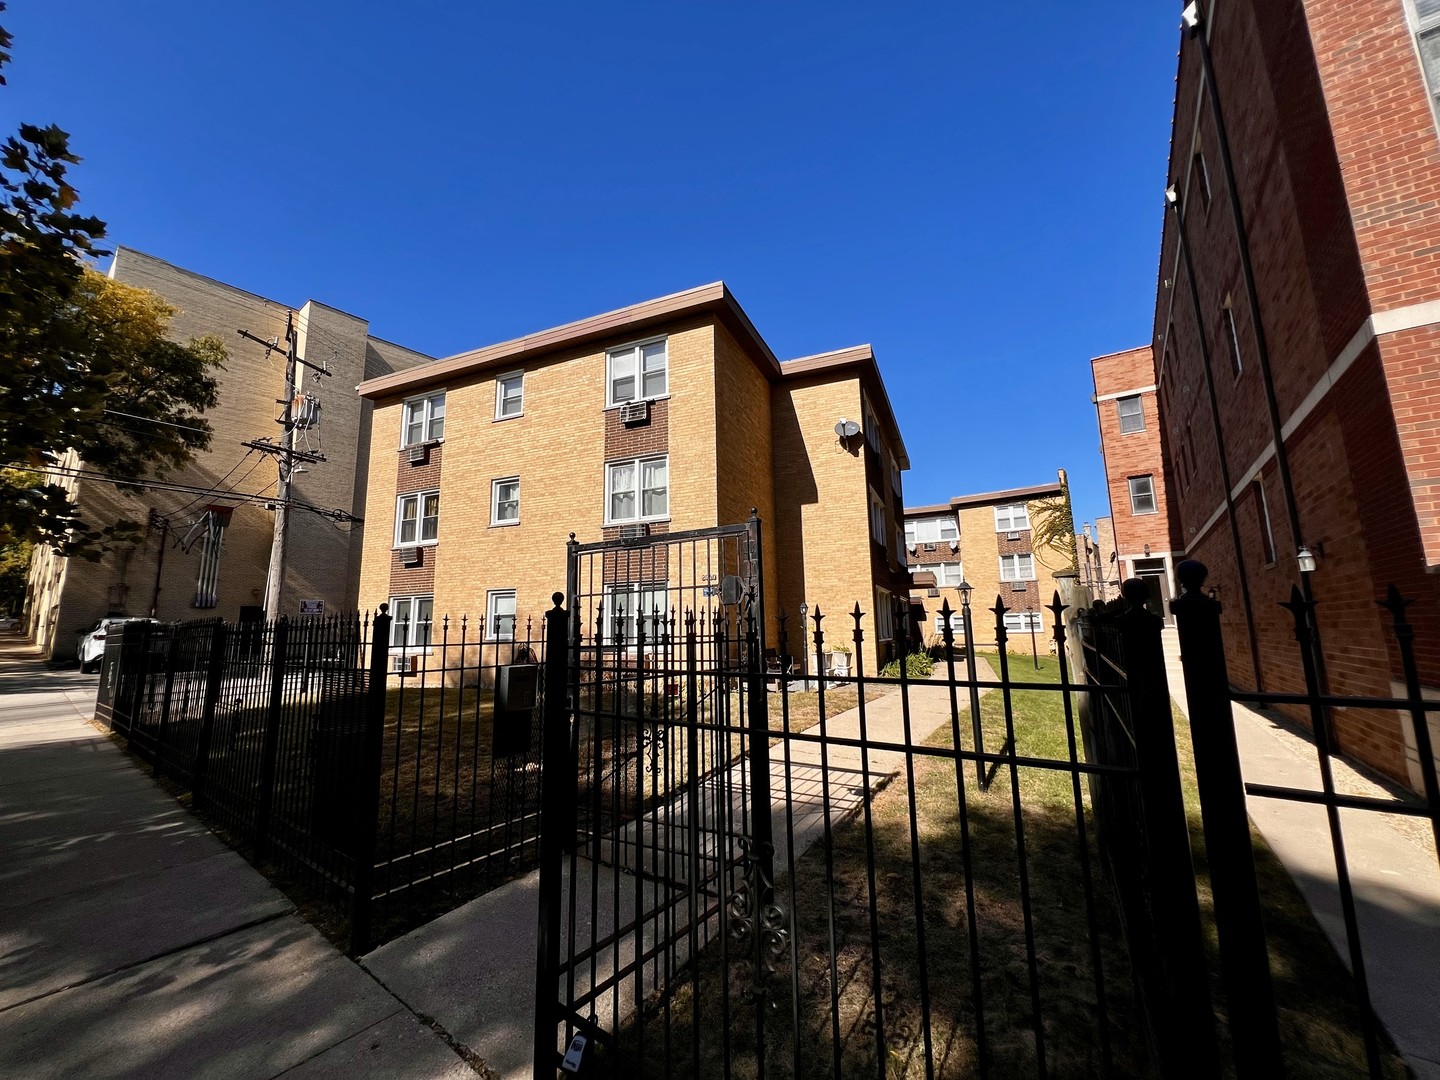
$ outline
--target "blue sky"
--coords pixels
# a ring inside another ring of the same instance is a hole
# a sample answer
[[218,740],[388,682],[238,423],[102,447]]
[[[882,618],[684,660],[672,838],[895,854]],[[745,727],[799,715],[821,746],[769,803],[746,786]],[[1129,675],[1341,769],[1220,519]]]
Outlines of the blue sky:
[[1088,358],[1146,341],[1151,329],[1180,6],[1128,0],[1086,9],[1054,3],[1027,5],[800,3],[379,3],[13,0],[2,18],[16,36],[8,88],[0,89],[0,131],[24,121],[60,123],[85,161],[75,174],[85,209],[109,221],[112,240],[290,304],[313,298],[369,318],[372,333],[442,356],[722,278],[782,359],[867,342],[873,343],[912,458],[905,491],[911,504],[1052,479],[1057,465],[1070,469],[1078,522],[1107,512]]

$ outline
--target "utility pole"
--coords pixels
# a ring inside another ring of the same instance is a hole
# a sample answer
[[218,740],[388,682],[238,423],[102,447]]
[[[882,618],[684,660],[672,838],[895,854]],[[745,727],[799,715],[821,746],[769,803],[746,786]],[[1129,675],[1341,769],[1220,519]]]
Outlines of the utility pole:
[[[286,331],[285,397],[276,402],[284,407],[279,422],[283,427],[279,446],[266,439],[245,442],[241,445],[277,456],[278,475],[272,543],[264,605],[267,618],[278,619],[282,613],[280,609],[288,544],[290,497],[292,478],[296,462],[324,462],[324,456],[316,453],[296,451],[294,447],[296,380],[297,366],[303,366],[321,375],[331,375],[327,368],[309,363],[298,356],[298,330],[295,324],[295,313],[291,310],[287,315]],[[274,339],[268,341],[243,329],[236,331],[240,336],[265,346],[268,353],[279,345]]]
[[148,525],[152,529],[158,525],[161,530],[160,544],[149,615],[152,619],[157,616],[158,600],[161,589],[161,583],[165,552],[171,523],[168,518],[161,515],[151,507],[148,518]]

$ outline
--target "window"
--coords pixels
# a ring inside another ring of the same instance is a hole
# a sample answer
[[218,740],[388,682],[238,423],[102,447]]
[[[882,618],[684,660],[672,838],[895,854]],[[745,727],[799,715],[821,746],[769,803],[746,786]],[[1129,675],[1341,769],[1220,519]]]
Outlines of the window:
[[941,562],[919,565],[914,569],[918,572],[934,572],[937,587],[958,587],[963,580],[963,573],[962,562]]
[[523,372],[514,372],[496,377],[496,397],[495,418],[499,420],[523,415]]
[[1207,211],[1210,204],[1212,195],[1207,166],[1202,152],[1197,150],[1192,160],[1191,191],[1198,195],[1202,212]]
[[410,399],[404,403],[404,423],[402,447],[442,439],[444,433],[445,393],[441,392],[425,397]]
[[629,460],[610,463],[606,465],[606,524],[613,524],[664,519],[668,517],[668,457]]
[[905,566],[907,562],[903,529],[897,526],[894,532],[895,554],[897,562],[900,566]]
[[876,589],[876,635],[878,641],[890,641],[893,637],[893,614],[891,604],[891,594],[883,589]]
[[656,641],[666,633],[667,607],[668,598],[666,583],[628,583],[607,587],[604,616],[603,642],[613,645],[633,645],[638,643],[638,636],[642,622],[647,644]]
[[490,525],[495,526],[520,524],[520,481],[518,476],[492,481],[491,514]]
[[1005,629],[1009,632],[1021,632],[1028,633],[1033,629],[1039,633],[1045,630],[1042,613],[1038,612],[1008,612],[1003,616]]
[[[950,616],[950,627],[952,631],[953,638],[964,638],[964,622],[963,611],[953,611]],[[945,617],[941,612],[934,615],[934,625],[936,636],[943,635],[945,627]]]
[[394,542],[396,547],[436,543],[438,535],[438,515],[439,491],[426,491],[401,495],[398,499]]
[[1000,580],[1004,582],[1029,581],[1036,579],[1034,568],[1033,555],[1029,553],[1002,554],[999,558]]
[[1128,481],[1132,515],[1152,514],[1157,513],[1158,509],[1153,484],[1153,476],[1148,475],[1136,477],[1130,477]]
[[920,518],[908,520],[905,524],[906,539],[908,544],[919,544],[958,541],[960,533],[957,520],[951,515],[940,517]]
[[1004,532],[1028,530],[1030,526],[1027,507],[1023,502],[998,506],[994,510],[996,532]]
[[516,614],[516,590],[497,590],[487,592],[485,638],[492,641],[513,641],[515,636]]
[[862,403],[862,413],[865,437],[870,446],[877,451],[882,447],[878,422],[867,401]]
[[1231,361],[1233,373],[1237,376],[1242,372],[1243,366],[1241,349],[1237,326],[1234,318],[1232,306],[1228,302],[1222,309],[1222,314],[1225,326],[1225,330]]
[[878,543],[882,545],[886,544],[887,533],[884,506],[883,502],[872,489],[869,493],[870,503],[870,517],[872,538]]
[[662,339],[608,351],[607,356],[607,407],[639,398],[652,398],[665,395],[668,391],[668,355],[666,339]]
[[892,490],[898,497],[901,491],[901,472],[897,462],[893,455],[890,458],[890,470]]
[[1144,431],[1144,416],[1142,399],[1138,394],[1119,398],[1116,401],[1120,430],[1122,434]]
[[1268,565],[1276,562],[1276,552],[1270,518],[1262,480],[1258,477],[1252,482],[1251,487],[1255,495],[1261,544],[1264,562]]
[[392,617],[391,636],[391,646],[398,648],[429,648],[433,618],[433,595],[390,597],[390,612]]
[[1414,7],[1416,39],[1423,70],[1433,101],[1440,106],[1440,3],[1435,0],[1414,0]]

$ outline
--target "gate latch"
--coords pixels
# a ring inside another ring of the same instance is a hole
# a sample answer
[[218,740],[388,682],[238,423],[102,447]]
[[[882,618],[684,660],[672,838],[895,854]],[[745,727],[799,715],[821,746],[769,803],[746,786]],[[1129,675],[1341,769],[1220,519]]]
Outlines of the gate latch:
[[586,1037],[582,1034],[577,1033],[571,1041],[562,1061],[561,1068],[563,1072],[573,1075],[579,1075],[584,1064],[588,1045]]

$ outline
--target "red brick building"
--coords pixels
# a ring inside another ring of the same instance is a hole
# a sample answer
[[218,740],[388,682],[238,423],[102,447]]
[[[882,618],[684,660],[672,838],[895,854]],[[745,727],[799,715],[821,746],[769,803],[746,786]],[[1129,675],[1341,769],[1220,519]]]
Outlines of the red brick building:
[[[1318,558],[1310,579],[1328,686],[1335,693],[1388,695],[1398,689],[1399,659],[1376,601],[1393,582],[1410,598],[1422,681],[1440,687],[1440,284],[1440,151],[1433,92],[1440,91],[1440,67],[1427,74],[1423,61],[1440,6],[1408,0],[1224,0],[1200,6],[1214,69],[1213,85],[1206,81],[1200,37],[1182,32],[1168,177],[1175,209],[1165,211],[1154,325],[1155,372],[1173,545],[1207,564],[1225,610],[1231,679],[1238,685],[1276,691],[1302,690],[1291,616],[1279,606],[1301,577],[1297,556],[1303,547]],[[1396,779],[1418,784],[1413,734],[1406,719],[1390,711],[1336,710],[1334,720],[1342,750]],[[1223,153],[1228,143],[1234,174],[1235,212]],[[1180,245],[1182,226],[1193,265],[1193,278]]]
[[1169,619],[1168,601],[1175,593],[1174,565],[1183,557],[1173,531],[1166,486],[1153,354],[1149,345],[1092,359],[1094,394],[1112,516],[1116,570],[1120,578],[1141,577],[1150,586],[1152,611]]

